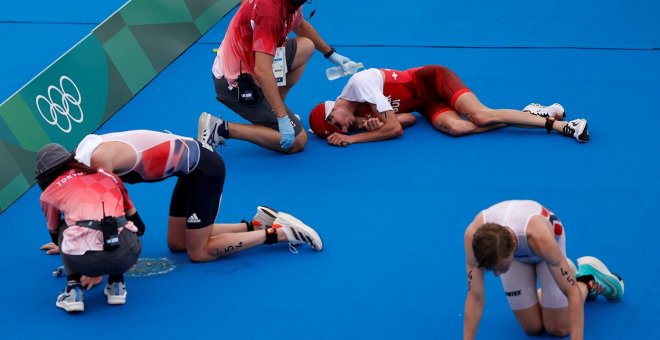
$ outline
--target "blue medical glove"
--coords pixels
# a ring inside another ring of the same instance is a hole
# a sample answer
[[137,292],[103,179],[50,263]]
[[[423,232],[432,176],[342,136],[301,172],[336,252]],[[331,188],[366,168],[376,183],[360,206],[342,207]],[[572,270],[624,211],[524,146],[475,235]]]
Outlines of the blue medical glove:
[[292,147],[295,139],[294,131],[292,123],[288,116],[278,117],[278,126],[281,138],[280,142],[280,146],[284,149],[288,149]]
[[345,64],[351,62],[352,60],[337,53],[338,52],[333,52],[328,58],[330,61],[340,66],[346,71],[345,66],[346,68]]

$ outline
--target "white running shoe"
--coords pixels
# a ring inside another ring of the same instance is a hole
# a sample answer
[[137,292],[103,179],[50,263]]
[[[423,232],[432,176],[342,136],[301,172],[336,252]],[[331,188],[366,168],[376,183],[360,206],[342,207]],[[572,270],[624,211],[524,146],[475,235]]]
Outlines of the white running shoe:
[[531,113],[531,114],[539,116],[546,118],[553,118],[556,120],[560,121],[564,120],[566,116],[565,111],[562,105],[558,103],[553,104],[548,106],[544,106],[540,104],[536,103],[531,103],[525,107],[522,111]]
[[64,292],[58,295],[56,302],[56,306],[63,309],[68,312],[80,312],[84,311],[83,290],[81,285],[74,285],[66,288]]
[[258,206],[257,211],[252,221],[253,226],[255,230],[263,230],[272,227],[273,224],[279,212],[267,206]]
[[323,250],[323,244],[321,239],[315,230],[305,224],[301,221],[289,214],[281,212],[279,212],[276,219],[274,221],[272,227],[278,230],[282,230],[286,235],[290,245],[294,246],[305,243],[311,245],[314,250],[319,251]]
[[576,119],[568,122],[564,127],[562,131],[564,135],[569,137],[573,137],[580,142],[587,143],[590,139],[590,137],[588,129],[588,125],[586,119],[579,118],[581,119]]
[[224,122],[221,118],[215,117],[210,114],[206,112],[202,112],[198,120],[198,134],[197,138],[203,144],[207,144],[214,148],[220,145],[224,145],[225,139],[217,133],[218,127],[222,124],[224,124]]
[[106,284],[104,291],[104,293],[107,297],[107,303],[111,305],[116,305],[125,304],[126,302],[127,291],[124,283],[120,282],[115,282],[111,284]]
[[590,279],[593,279],[593,285],[590,289],[589,294],[594,299],[599,294],[605,296],[610,302],[618,302],[622,297],[624,293],[624,283],[620,276],[617,275],[610,272],[606,266],[600,260],[595,257],[589,256],[585,256],[577,259],[580,277],[586,276],[590,276]]

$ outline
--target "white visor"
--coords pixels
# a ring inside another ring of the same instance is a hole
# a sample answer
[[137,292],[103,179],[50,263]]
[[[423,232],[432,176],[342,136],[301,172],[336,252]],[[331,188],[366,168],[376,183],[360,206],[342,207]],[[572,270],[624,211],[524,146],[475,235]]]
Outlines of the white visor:
[[335,103],[335,101],[329,101],[329,100],[324,102],[325,106],[325,117],[323,118],[327,119],[327,118],[331,112],[334,107]]

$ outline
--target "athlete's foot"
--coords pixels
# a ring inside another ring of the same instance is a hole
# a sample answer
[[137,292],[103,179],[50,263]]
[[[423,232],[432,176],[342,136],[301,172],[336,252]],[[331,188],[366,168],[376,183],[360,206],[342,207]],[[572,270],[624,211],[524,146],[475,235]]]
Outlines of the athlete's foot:
[[585,143],[589,141],[590,137],[588,129],[588,125],[586,119],[580,118],[567,122],[562,129],[562,134],[568,137],[574,137],[577,141]]
[[226,122],[221,119],[222,118],[215,117],[208,113],[204,112],[200,116],[198,120],[198,134],[197,138],[202,144],[206,144],[214,148],[224,144],[225,138],[221,135],[223,129],[227,130]]
[[576,276],[578,280],[588,284],[589,292],[588,298],[593,299],[598,295],[602,295],[612,302],[618,302],[622,297],[624,293],[624,283],[620,276],[610,272],[606,266],[597,258],[590,256],[586,256],[578,259],[579,272]]

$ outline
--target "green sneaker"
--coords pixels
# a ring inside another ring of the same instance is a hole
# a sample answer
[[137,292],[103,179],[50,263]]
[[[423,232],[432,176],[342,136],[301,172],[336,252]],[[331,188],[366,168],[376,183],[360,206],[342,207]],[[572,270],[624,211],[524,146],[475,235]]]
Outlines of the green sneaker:
[[576,276],[593,280],[593,284],[591,285],[587,299],[592,300],[596,299],[597,295],[603,295],[611,302],[618,302],[622,297],[624,293],[624,282],[619,275],[611,273],[605,265],[597,258],[590,256],[580,257],[577,261],[579,268],[578,274]]

